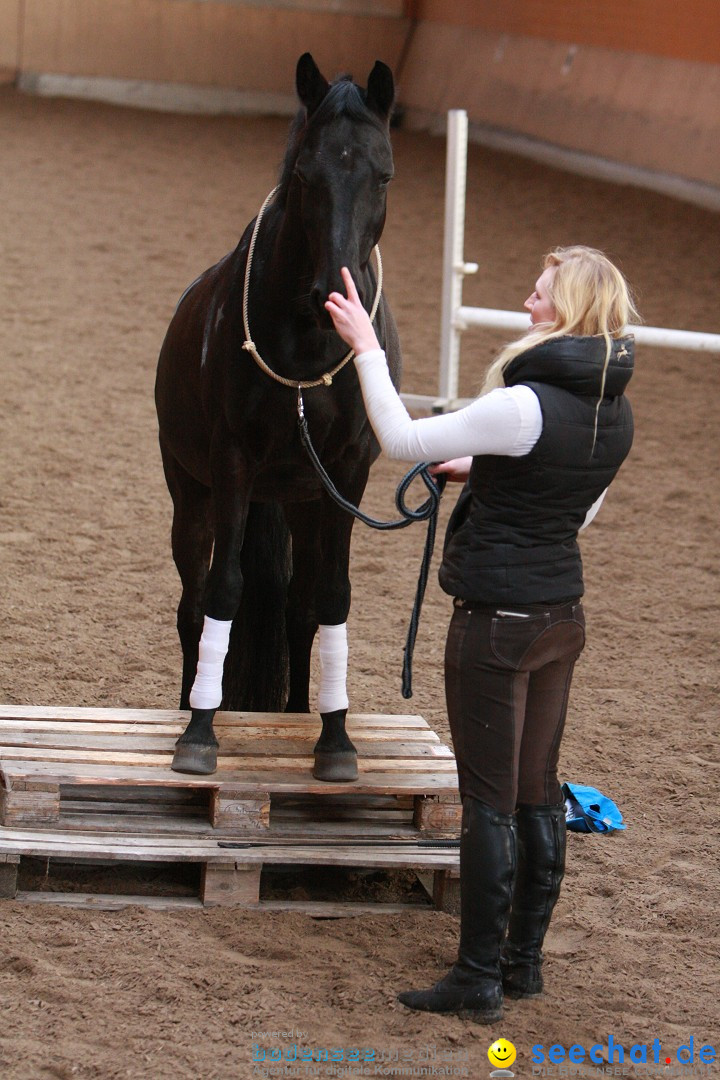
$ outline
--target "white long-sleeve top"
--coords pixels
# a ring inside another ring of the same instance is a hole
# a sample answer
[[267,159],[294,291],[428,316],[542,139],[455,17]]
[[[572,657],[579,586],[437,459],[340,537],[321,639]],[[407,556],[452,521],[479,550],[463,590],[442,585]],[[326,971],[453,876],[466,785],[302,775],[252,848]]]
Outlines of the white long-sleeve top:
[[[455,412],[419,419],[411,419],[392,383],[383,350],[377,349],[355,356],[355,363],[368,416],[383,451],[388,457],[408,461],[442,461],[459,457],[489,454],[521,457],[529,454],[542,434],[543,420],[539,399],[530,387],[522,384],[495,389]],[[587,513],[582,529],[592,521],[604,498],[605,491]]]

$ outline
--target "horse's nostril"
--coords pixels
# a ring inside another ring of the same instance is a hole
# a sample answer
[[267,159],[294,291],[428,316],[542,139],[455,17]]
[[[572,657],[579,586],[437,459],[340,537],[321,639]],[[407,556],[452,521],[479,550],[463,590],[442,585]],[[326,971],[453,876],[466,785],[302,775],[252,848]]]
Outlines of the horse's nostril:
[[315,320],[323,326],[332,325],[332,321],[328,313],[325,308],[325,304],[328,294],[318,287],[313,287],[310,293],[309,300],[310,309]]

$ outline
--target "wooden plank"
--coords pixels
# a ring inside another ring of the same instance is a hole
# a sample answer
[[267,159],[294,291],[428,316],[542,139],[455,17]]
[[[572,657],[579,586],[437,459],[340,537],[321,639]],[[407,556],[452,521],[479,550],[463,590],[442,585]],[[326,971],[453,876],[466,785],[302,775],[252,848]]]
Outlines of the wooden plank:
[[16,902],[26,904],[52,904],[70,907],[85,908],[109,911],[117,911],[130,906],[139,906],[152,910],[164,911],[171,910],[204,910],[200,898],[145,895],[114,895],[73,892],[65,893],[21,890],[14,897]]
[[210,810],[210,821],[214,827],[237,829],[244,832],[249,829],[267,829],[270,817],[270,794],[266,792],[254,792],[227,786],[220,789],[214,789],[211,795]]
[[239,841],[231,846],[208,840],[184,837],[174,841],[155,836],[84,834],[69,835],[64,833],[3,829],[0,833],[0,850],[1,854],[77,860],[88,859],[131,862],[201,862],[215,864],[241,863],[245,865],[277,864],[374,866],[379,867],[456,867],[459,861],[458,848],[426,847],[417,844],[394,844],[390,841],[368,846],[354,844],[352,840],[343,843],[303,842],[274,843]]
[[[260,868],[264,865],[323,866],[339,866],[384,869],[426,869],[430,870],[455,868],[459,861],[456,851],[434,850],[418,850],[409,847],[385,848],[354,848],[343,849],[322,846],[314,847],[299,843],[296,847],[259,847],[237,848],[236,853],[246,863]],[[155,847],[111,848],[74,848],[58,845],[47,848],[33,843],[32,850],[22,851],[24,855],[80,862],[127,863],[200,863],[211,867],[227,861],[227,851],[222,858],[182,848],[167,849]]]
[[[172,754],[176,738],[167,736],[129,735],[80,735],[69,733],[4,732],[0,741],[0,760],[19,757],[18,748],[28,748],[27,758],[38,756],[38,750],[47,751],[75,750],[79,756],[100,751],[108,751],[119,760],[124,760],[126,752],[143,756],[143,760],[153,753]],[[220,751],[223,757],[311,756],[319,732],[315,731],[306,737],[260,738],[232,736],[221,740]],[[409,740],[383,733],[379,738],[353,738],[360,757],[430,757],[453,758],[452,751],[438,740],[417,739]],[[54,759],[46,753],[47,760]]]
[[207,808],[167,806],[163,805],[154,806],[151,802],[132,804],[95,803],[89,804],[69,802],[68,804],[61,804],[59,821],[65,828],[68,820],[85,819],[88,829],[93,829],[110,817],[118,821],[120,830],[144,831],[146,827],[138,823],[150,818],[157,824],[171,822],[181,827],[193,823],[198,823],[207,829],[211,827]]
[[[110,767],[114,765],[145,769],[149,768],[170,769],[173,756],[173,746],[168,746],[165,754],[153,753],[129,753],[106,750],[56,750],[43,746],[3,746],[0,756],[1,768],[14,761],[37,761],[47,764],[62,762],[66,765],[105,764]],[[260,756],[226,753],[221,745],[218,756],[218,769],[236,772],[265,770],[267,774],[304,768],[311,772],[313,767],[312,740],[305,743],[304,751],[292,756],[285,756],[266,754]],[[454,772],[454,759],[453,755],[406,757],[401,754],[396,757],[391,756],[393,745],[383,748],[383,753],[360,755],[357,766],[363,764],[373,769],[428,769],[430,759]]]
[[[181,723],[186,726],[190,718],[188,711],[171,710],[78,707],[22,706],[0,705],[0,719],[55,720],[109,723],[156,724]],[[217,711],[214,722],[217,726],[249,723],[262,725],[276,723],[305,726],[312,720],[314,714],[300,713],[233,712]],[[369,726],[424,728],[428,726],[421,716],[410,714],[381,714],[349,713],[347,717],[347,728],[359,723]]]
[[[187,726],[189,715],[175,722],[126,722],[25,718],[0,718],[0,742],[5,732],[72,732],[80,734],[124,734],[169,735],[177,737]],[[254,722],[258,714],[252,714],[252,720],[222,720],[223,714],[216,714],[214,728],[220,735],[245,734],[258,738],[270,735],[282,736],[316,731],[320,726],[320,718],[311,714],[294,717],[283,714],[270,714],[270,719],[263,723]],[[438,741],[438,735],[420,718],[377,716],[347,718],[346,728],[356,736],[365,735],[370,738],[381,737],[397,737],[400,733],[408,737]]]
[[[16,902],[26,904],[52,904],[68,907],[88,908],[98,910],[117,911],[129,906],[139,906],[152,910],[203,910],[203,904],[199,899],[183,897],[168,897],[137,895],[115,895],[99,894],[20,891],[15,898]],[[275,900],[261,902],[254,904],[237,904],[241,908],[265,911],[290,911],[315,917],[330,918],[341,918],[372,914],[402,914],[422,906],[416,903],[407,904],[307,901]]]
[[460,891],[459,864],[457,868],[437,870],[433,873],[433,889],[432,896],[434,906],[439,910],[456,915],[460,915]]
[[32,780],[20,781],[13,784],[12,790],[16,792],[21,791],[25,792],[58,793],[58,784],[53,780],[46,781],[38,779],[30,779]]
[[459,854],[457,849],[441,849],[419,848],[409,845],[392,846],[392,842],[388,842],[387,846],[354,846],[351,840],[345,847],[320,845],[316,846],[299,843],[294,847],[287,845],[282,846],[235,849],[238,856],[248,861],[254,861],[261,858],[265,865],[280,864],[307,866],[336,866],[396,869],[413,869],[417,868],[440,869],[455,868],[459,866]]
[[[63,819],[67,815],[84,815],[90,820],[110,814],[131,818],[150,814],[158,818],[165,816],[181,819],[193,819],[209,821],[209,807],[205,805],[177,803],[156,802],[151,799],[139,800],[135,802],[124,801],[71,799],[71,798],[61,800],[60,815]],[[140,788],[139,791],[151,791],[154,789]]]
[[[219,836],[231,838],[240,836],[239,830],[231,826],[214,828],[207,818],[176,817],[170,816],[136,815],[129,819],[126,815],[109,813],[96,815],[82,814],[65,815],[61,813],[59,821],[54,824],[71,834],[92,832],[97,834],[118,833],[134,834],[138,833],[162,836],[203,838],[210,839]],[[309,821],[303,824],[282,823],[274,828],[272,822],[268,828],[268,836],[293,838],[297,840],[330,837],[355,838],[409,839],[417,837],[417,832],[412,825],[406,822],[388,822],[338,821],[327,820],[319,822]]]
[[195,861],[223,853],[215,839],[184,837],[173,840],[150,834],[117,834],[106,836],[90,832],[69,836],[63,829],[47,830],[20,828],[1,828],[0,833],[0,852],[39,855],[43,856],[61,853],[70,855],[91,852],[131,851],[135,848],[152,848],[173,859],[176,855],[189,854]]
[[145,724],[135,723],[93,722],[65,720],[24,719],[0,718],[0,745],[4,740],[6,733],[14,732],[37,733],[69,732],[92,735],[131,734],[141,732],[148,735],[160,735],[164,734],[177,737],[187,725],[187,719],[173,723],[159,723]]
[[207,816],[180,816],[173,814],[162,815],[150,813],[128,815],[124,813],[107,812],[95,814],[64,814],[61,809],[60,819],[54,824],[71,834],[92,832],[97,833],[155,834],[166,836],[170,835],[180,837],[212,837],[215,832]]
[[365,847],[355,845],[351,839],[337,842],[331,838],[308,841],[278,837],[271,839],[242,837],[236,840],[226,839],[182,837],[170,839],[150,834],[122,834],[102,835],[91,832],[69,836],[64,830],[46,830],[22,828],[1,828],[0,833],[0,854],[63,855],[129,853],[152,850],[158,859],[186,856],[196,861],[210,858],[227,859],[232,857],[226,853],[257,851],[267,858],[278,848],[295,856],[305,850],[317,852],[328,851],[369,853],[373,851],[385,852],[402,851],[414,852],[457,851],[457,848],[447,848],[440,841],[437,848],[414,836],[415,844],[396,845],[390,840]]
[[459,834],[462,815],[462,809],[459,793],[455,796],[445,797],[422,795],[416,795],[413,819],[414,826],[421,832],[430,831],[446,831]]
[[[152,798],[140,799],[135,803],[76,799],[61,799],[60,814],[61,819],[85,817],[92,823],[111,815],[125,821],[140,817],[151,816],[160,822],[167,817],[178,821],[203,821],[207,826],[210,821],[210,808],[206,805],[188,804],[156,803]],[[314,813],[311,807],[303,812],[276,812],[271,801],[270,806],[270,820],[277,830],[291,828],[300,830],[314,827],[325,828],[329,824],[344,824],[358,828],[375,826],[412,825],[412,811],[400,810],[372,810],[332,808],[324,809],[319,804]],[[138,790],[152,792],[153,788],[141,788]]]
[[286,770],[280,777],[272,772],[258,772],[223,769],[209,777],[181,774],[162,768],[146,769],[104,765],[76,764],[61,772],[57,763],[23,762],[6,763],[3,767],[6,780],[25,779],[28,773],[56,780],[58,784],[94,782],[125,784],[129,781],[139,784],[214,788],[224,783],[241,783],[247,787],[256,787],[276,793],[300,792],[305,794],[326,795],[348,792],[391,795],[402,792],[444,794],[454,794],[457,790],[457,778],[454,764],[442,760],[433,764],[432,771],[418,772],[402,769],[394,761],[386,773],[378,771],[378,762],[373,762],[372,770],[366,763],[360,762],[360,775],[357,781],[332,783],[314,780],[306,769]]
[[447,869],[437,870],[431,872],[418,870],[416,876],[436,909],[455,915],[460,915],[460,890],[459,867]]
[[415,832],[411,817],[404,812],[393,813],[389,812],[364,815],[359,811],[355,813],[324,813],[318,812],[315,816],[309,813],[304,816],[283,816],[274,814],[271,802],[271,812],[270,825],[278,833],[285,833],[291,830],[301,833],[306,830],[310,832],[317,830],[321,832],[329,827],[346,828],[361,835],[363,829],[374,830],[411,829]]
[[189,717],[187,712],[178,710],[132,709],[83,707],[0,705],[0,718],[6,719],[45,720],[56,720],[67,721],[78,720],[102,722],[106,721],[130,723],[150,723],[187,722]]
[[351,789],[340,794],[332,794],[321,800],[311,794],[297,793],[277,796],[274,800],[274,808],[279,809],[293,809],[312,806],[316,806],[321,802],[323,806],[336,807],[361,807],[369,809],[399,808],[412,810],[414,806],[414,796],[405,794],[393,795],[374,795],[366,793],[355,794]]
[[54,824],[58,820],[60,803],[59,790],[56,785],[55,790],[28,790],[24,788],[17,790],[5,790],[0,793],[0,824],[4,826],[23,823],[43,823]]
[[[84,751],[57,750],[11,747],[3,750],[2,765],[3,774],[11,775],[12,766],[22,779],[48,777],[61,777],[63,783],[69,783],[76,772],[75,766],[83,767],[97,765],[113,770],[116,765],[118,776],[123,768],[125,777],[147,773],[149,769],[156,768],[158,774],[168,772],[167,783],[173,777],[185,776],[187,786],[198,784],[198,779],[192,774],[177,774],[170,769],[171,754],[132,754],[90,750]],[[262,757],[249,759],[242,756],[224,755],[221,748],[218,758],[218,772],[214,774],[214,786],[226,779],[247,772],[268,776],[276,776],[286,772],[295,773],[299,770],[311,772],[313,761],[312,755],[291,757]],[[451,774],[455,773],[455,757],[432,759],[431,767],[427,758],[392,758],[387,756],[359,760],[360,771],[427,771],[429,767]],[[65,765],[66,769],[58,770],[59,765]],[[174,786],[183,786],[181,779]],[[157,776],[150,775],[149,779],[157,780]]]
[[260,882],[262,866],[234,861],[229,863],[205,863],[202,870],[201,887],[201,900],[205,906],[228,906],[236,904],[255,904],[259,902]]

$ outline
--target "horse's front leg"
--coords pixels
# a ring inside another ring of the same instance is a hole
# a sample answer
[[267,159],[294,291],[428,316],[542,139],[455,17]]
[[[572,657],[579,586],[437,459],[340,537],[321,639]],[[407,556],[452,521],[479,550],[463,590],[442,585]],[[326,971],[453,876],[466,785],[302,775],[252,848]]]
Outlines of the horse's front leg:
[[242,591],[242,576],[240,568],[240,558],[249,504],[248,496],[229,455],[219,476],[213,478],[213,493],[215,524],[215,540],[211,567],[208,576],[205,594],[203,627],[200,639],[197,669],[189,697],[191,719],[184,733],[177,741],[172,766],[175,771],[210,775],[216,770],[218,742],[213,729],[214,716],[223,699],[222,684],[224,662],[227,654],[232,621],[239,607]]
[[[320,682],[317,702],[322,721],[322,732],[315,746],[313,775],[318,779],[331,782],[356,780],[358,776],[357,751],[346,731],[346,719],[348,707],[347,682],[348,649],[347,638],[347,619],[350,607],[349,552],[354,518],[325,496],[321,535],[322,551],[321,571],[316,582],[316,609],[319,628],[317,640],[320,663]],[[353,477],[347,478],[344,488],[356,506],[361,499],[367,477],[367,470],[359,470],[355,461]]]
[[[289,694],[286,708],[287,712],[309,712],[310,659],[314,640],[317,640],[320,663],[320,683],[317,702],[323,723],[323,732],[315,748],[314,777],[327,780],[353,780],[357,778],[357,753],[344,728],[348,704],[346,687],[347,665],[346,619],[350,599],[346,559],[338,564],[335,551],[349,546],[349,535],[337,536],[334,528],[329,531],[322,502],[286,505],[285,512],[292,537],[293,571],[288,596],[286,619],[290,673]],[[318,608],[326,622],[318,625]]]
[[318,649],[320,661],[320,685],[318,693],[318,707],[322,722],[322,730],[314,749],[313,777],[325,781],[355,781],[358,777],[358,758],[357,751],[346,730],[346,718],[349,703],[347,693],[347,665],[348,659],[347,622],[340,623],[320,623],[318,635]]

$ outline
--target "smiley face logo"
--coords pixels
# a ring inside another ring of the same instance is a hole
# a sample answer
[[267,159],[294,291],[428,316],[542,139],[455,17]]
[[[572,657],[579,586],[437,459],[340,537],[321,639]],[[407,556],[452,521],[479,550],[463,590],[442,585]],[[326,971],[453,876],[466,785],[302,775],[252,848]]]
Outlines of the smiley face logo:
[[499,1038],[488,1048],[488,1058],[492,1066],[502,1068],[506,1068],[512,1065],[517,1056],[515,1046],[510,1042],[503,1038]]

